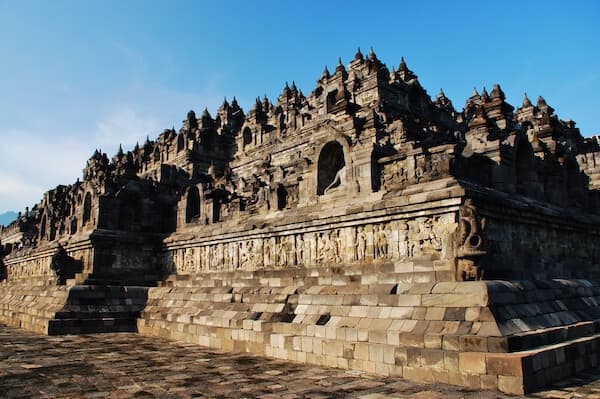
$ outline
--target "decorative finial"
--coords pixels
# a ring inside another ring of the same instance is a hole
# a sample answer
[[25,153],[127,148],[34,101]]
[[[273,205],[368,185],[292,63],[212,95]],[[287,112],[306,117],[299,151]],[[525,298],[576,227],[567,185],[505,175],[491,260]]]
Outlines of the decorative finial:
[[405,59],[402,55],[401,60],[399,66],[399,71],[407,71],[407,65],[405,61]]
[[504,100],[505,98],[504,92],[501,89],[499,84],[494,84],[492,91],[489,96],[493,99],[499,99]]
[[545,100],[542,96],[539,96],[537,102],[537,106],[540,107],[546,107],[547,105],[547,104]]
[[377,60],[377,58],[374,51],[372,46],[370,47],[369,58],[372,62],[373,61]]
[[338,62],[336,68],[336,73],[339,72],[344,72],[345,70],[345,68],[342,62],[341,57],[338,57]]
[[481,96],[484,100],[488,98],[489,96],[487,91],[484,85],[481,95]]
[[526,91],[524,94],[523,102],[522,103],[522,107],[531,107],[532,105],[531,101],[530,100],[527,95]]
[[355,60],[363,60],[364,58],[362,53],[361,51],[359,46],[355,55]]
[[330,77],[330,73],[326,65],[325,67],[321,77],[323,79],[328,79]]

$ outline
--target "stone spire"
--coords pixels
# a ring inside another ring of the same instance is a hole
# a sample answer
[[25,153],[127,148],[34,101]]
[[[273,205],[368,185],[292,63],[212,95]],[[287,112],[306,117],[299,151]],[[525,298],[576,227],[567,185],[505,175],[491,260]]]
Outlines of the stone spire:
[[523,99],[522,106],[523,108],[527,107],[531,107],[532,105],[531,101],[530,100],[527,95],[527,93],[524,93],[524,97]]
[[355,55],[355,60],[363,60],[364,58],[364,57],[360,49],[360,47],[359,46]]
[[254,111],[257,112],[261,112],[263,111],[262,107],[262,103],[260,97],[257,97],[255,100]]
[[213,125],[213,119],[207,109],[208,108],[205,108],[201,116],[201,127],[204,128],[212,127]]
[[373,47],[371,47],[370,50],[368,57],[370,61],[376,62],[379,61],[373,49]]
[[326,65],[324,69],[324,70],[321,76],[320,81],[323,81],[329,79],[331,75],[329,71]]
[[499,84],[494,84],[493,88],[490,94],[490,98],[494,100],[498,99],[499,100],[504,101],[505,99],[505,95],[501,88]]
[[191,109],[187,114],[186,119],[184,122],[184,128],[188,130],[189,131],[191,131],[197,128],[198,124],[195,112]]
[[223,102],[221,106],[222,109],[226,109],[230,107],[229,102],[228,102],[226,97],[225,96]]
[[481,98],[484,102],[488,100],[489,99],[489,95],[485,87],[485,85],[483,88],[480,96]]
[[450,112],[455,112],[455,110],[452,103],[445,95],[445,94],[441,88],[434,102],[435,105],[440,108],[445,109]]
[[416,79],[417,77],[407,66],[406,62],[403,56],[402,55],[401,60],[398,69],[398,74],[403,81],[407,82],[411,80]]
[[342,62],[341,57],[338,57],[338,63],[336,67],[335,72],[336,75],[340,73],[343,74],[346,72],[345,68]]
[[263,98],[263,110],[265,113],[269,112],[270,108],[271,108],[271,104],[266,94],[265,94]]

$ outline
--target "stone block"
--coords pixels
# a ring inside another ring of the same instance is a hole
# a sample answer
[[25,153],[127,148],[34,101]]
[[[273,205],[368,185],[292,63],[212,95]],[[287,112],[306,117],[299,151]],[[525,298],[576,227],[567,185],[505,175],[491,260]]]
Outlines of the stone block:
[[420,382],[431,383],[435,382],[434,376],[432,372],[426,368],[418,367],[413,367],[407,366],[403,368],[403,377],[410,380]]
[[460,371],[459,366],[459,356],[458,352],[452,352],[444,351],[444,369],[448,371],[456,371],[456,372]]
[[439,369],[444,369],[444,353],[442,350],[434,349],[421,349],[421,363],[423,367],[429,367]]
[[426,312],[425,319],[426,320],[444,320],[445,308],[441,307],[429,307]]
[[486,353],[470,352],[459,352],[459,370],[464,373],[475,374],[486,374]]
[[378,344],[369,344],[369,360],[373,362],[383,363],[384,361],[384,345]]
[[498,378],[498,390],[505,393],[516,395],[521,395],[525,394],[525,389],[522,377],[511,376],[507,376],[499,375]]
[[394,349],[394,353],[395,365],[398,366],[404,366],[408,365],[408,349],[406,348],[396,348]]
[[361,360],[369,360],[369,344],[367,343],[357,343],[356,345],[355,343],[354,354],[354,359]]
[[465,352],[485,352],[488,350],[488,346],[487,337],[484,336],[466,335],[464,336],[460,336],[460,351]]
[[422,349],[418,348],[407,348],[406,351],[407,358],[406,363],[407,366],[416,367],[421,367],[422,365],[422,360],[421,353]]
[[460,347],[460,337],[457,335],[444,335],[442,339],[442,347],[444,350],[451,351],[458,351]]
[[523,377],[523,368],[522,357],[516,354],[494,355],[488,354],[486,361],[487,372],[491,374]]
[[424,347],[426,348],[437,349],[441,349],[442,347],[442,340],[443,336],[441,334],[427,333],[424,336]]

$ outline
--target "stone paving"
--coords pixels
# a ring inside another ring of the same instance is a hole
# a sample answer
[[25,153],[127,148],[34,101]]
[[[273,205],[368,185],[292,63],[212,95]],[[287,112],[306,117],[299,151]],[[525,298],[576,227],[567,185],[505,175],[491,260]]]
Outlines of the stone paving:
[[[234,398],[292,399],[297,398],[350,398],[373,399],[396,398],[441,399],[475,398],[480,399],[517,398],[494,392],[477,392],[458,387],[437,384],[433,385],[413,383],[405,380],[373,376],[358,372],[351,372],[252,356],[245,354],[220,352],[194,345],[177,343],[130,333],[69,336],[42,336],[0,324],[0,397],[13,398]],[[600,398],[600,371],[586,373],[528,397],[547,398]]]

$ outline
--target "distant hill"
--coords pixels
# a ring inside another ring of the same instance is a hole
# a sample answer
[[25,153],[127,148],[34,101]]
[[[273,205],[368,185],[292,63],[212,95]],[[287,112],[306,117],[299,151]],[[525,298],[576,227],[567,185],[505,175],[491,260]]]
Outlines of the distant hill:
[[18,215],[18,213],[10,211],[0,214],[0,225],[8,226],[6,225],[8,225],[16,219]]

